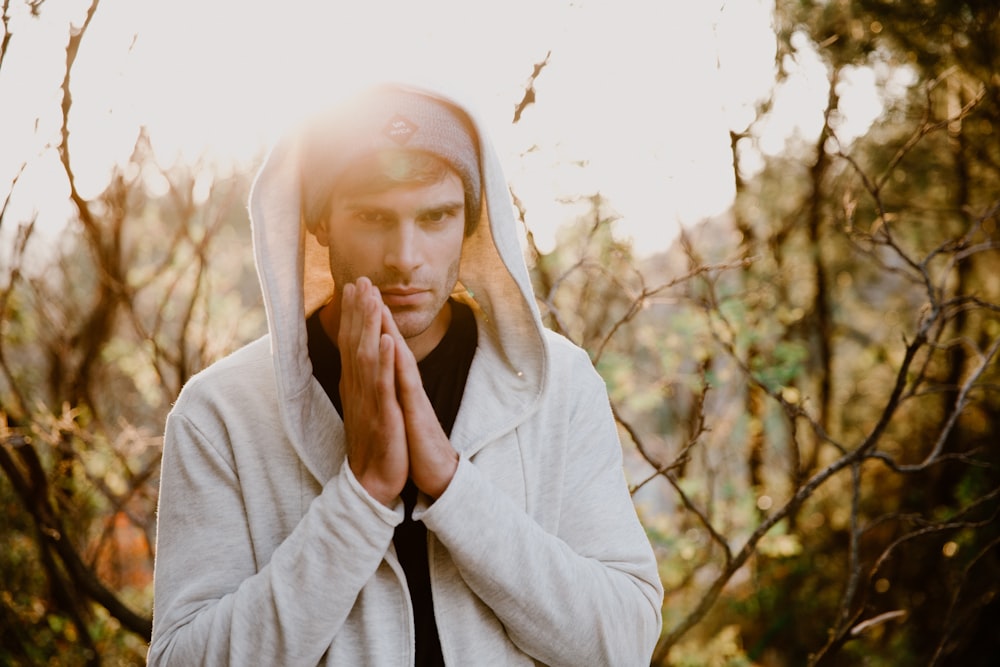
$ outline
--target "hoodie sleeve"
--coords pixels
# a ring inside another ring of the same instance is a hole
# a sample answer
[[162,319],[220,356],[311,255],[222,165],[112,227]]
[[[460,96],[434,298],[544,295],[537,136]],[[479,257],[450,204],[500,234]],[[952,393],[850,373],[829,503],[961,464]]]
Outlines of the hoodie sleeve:
[[346,465],[329,481],[296,526],[270,556],[268,563],[260,568],[246,517],[245,498],[231,449],[205,436],[195,423],[175,411],[168,419],[165,437],[158,519],[154,627],[148,660],[150,665],[278,665],[317,664],[342,626],[365,582],[370,579],[385,555],[401,512],[380,508],[366,496]]
[[[547,531],[495,485],[473,462],[463,458],[450,486],[425,513],[422,519],[447,549],[467,584],[503,623],[513,643],[536,660],[551,665],[647,665],[660,632],[663,590],[650,544],[638,520],[624,477],[621,449],[605,386],[587,360],[589,381],[562,389],[573,399],[568,435],[553,434],[553,441],[564,438],[567,451],[561,477],[558,493],[560,520],[556,534]],[[552,447],[555,442],[532,442],[523,447]]]

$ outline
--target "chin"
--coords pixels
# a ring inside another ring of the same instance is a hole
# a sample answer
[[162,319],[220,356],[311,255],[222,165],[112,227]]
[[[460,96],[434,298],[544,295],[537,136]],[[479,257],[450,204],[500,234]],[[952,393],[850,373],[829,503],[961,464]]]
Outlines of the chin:
[[[413,339],[432,330],[442,314],[447,302],[446,299],[444,303],[410,308],[405,307],[397,309],[390,308],[397,327],[404,339]],[[443,319],[440,333],[442,336],[447,327],[443,325],[449,320]]]
[[393,318],[403,338],[408,339],[416,337],[428,330],[434,322],[434,316],[419,312],[407,311],[403,310],[398,312],[393,312]]

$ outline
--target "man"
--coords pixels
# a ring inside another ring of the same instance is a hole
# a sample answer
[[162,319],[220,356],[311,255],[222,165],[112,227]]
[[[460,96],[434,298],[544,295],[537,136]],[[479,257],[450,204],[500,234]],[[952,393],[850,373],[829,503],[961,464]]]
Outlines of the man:
[[250,203],[256,258],[268,315],[269,335],[220,361],[188,382],[167,421],[160,495],[151,665],[647,665],[660,628],[661,586],[652,552],[637,518],[623,477],[620,445],[603,383],[584,352],[541,326],[503,175],[479,125],[457,104],[427,91],[384,85],[315,120],[275,147],[256,179]]

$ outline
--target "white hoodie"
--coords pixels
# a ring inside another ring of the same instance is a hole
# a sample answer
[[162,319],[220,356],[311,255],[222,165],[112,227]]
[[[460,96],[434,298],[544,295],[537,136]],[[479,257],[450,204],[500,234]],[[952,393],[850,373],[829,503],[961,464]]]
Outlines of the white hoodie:
[[[394,527],[403,520],[402,504],[390,509],[369,496],[346,465],[343,423],[311,371],[304,318],[333,294],[327,253],[301,223],[295,136],[278,144],[258,174],[250,199],[255,254],[271,333],[199,373],[186,385],[167,420],[159,504],[153,633],[149,665],[413,665],[414,655],[413,613],[404,576],[392,544]],[[445,662],[450,665],[647,665],[659,635],[663,592],[652,551],[636,515],[623,474],[620,444],[604,385],[584,352],[542,326],[521,252],[507,186],[494,151],[473,116],[480,143],[484,207],[482,221],[463,247],[460,297],[474,309],[480,338],[450,438],[462,459],[449,487],[432,505],[418,504],[414,517],[426,525],[435,616]]]

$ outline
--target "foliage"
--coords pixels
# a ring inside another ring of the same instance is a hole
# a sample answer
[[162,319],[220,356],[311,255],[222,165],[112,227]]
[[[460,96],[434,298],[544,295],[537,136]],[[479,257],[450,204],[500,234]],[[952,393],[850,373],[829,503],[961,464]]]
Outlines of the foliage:
[[[9,221],[9,193],[0,203],[0,230],[14,240],[4,251],[0,289],[3,334],[0,353],[0,664],[144,664],[150,625],[156,493],[163,417],[183,383],[193,373],[263,330],[262,308],[255,288],[243,204],[246,199],[247,177],[229,175],[204,164],[160,168],[144,133],[137,137],[131,160],[117,168],[98,197],[84,198],[77,189],[70,142],[70,81],[77,50],[98,5],[93,1],[81,26],[69,31],[58,147],[46,149],[59,158],[75,214],[64,229],[43,231],[34,219]],[[5,50],[11,44],[7,2],[4,6]],[[11,186],[11,192],[30,163],[27,159]],[[36,2],[32,14],[45,10]]]
[[[994,415],[1000,414],[1000,279],[998,272],[1000,189],[1000,18],[994,2],[776,1],[776,89],[807,51],[819,54],[829,78],[829,99],[818,137],[797,139],[750,173],[774,99],[761,100],[755,121],[731,132],[736,200],[728,215],[688,228],[670,252],[640,260],[616,233],[614,213],[600,196],[591,197],[591,214],[564,232],[551,253],[530,246],[533,283],[547,324],[585,347],[606,380],[621,433],[634,499],[656,549],[665,586],[664,631],[653,662],[664,665],[978,665],[997,653],[1000,580],[1000,436]],[[54,242],[31,221],[4,219],[9,196],[0,200],[0,230],[9,236],[0,276],[0,662],[14,664],[142,664],[149,627],[159,437],[165,412],[188,376],[264,330],[245,219],[246,177],[203,164],[162,168],[144,135],[98,197],[79,194],[70,156],[70,74],[97,1],[67,43],[57,154],[75,215]],[[844,139],[840,95],[851,68],[870,68],[877,74],[885,110],[863,137]],[[535,69],[524,95],[535,104],[534,78],[545,75],[546,60]],[[519,210],[530,239],[532,211]],[[5,17],[3,54],[11,42]]]
[[[587,347],[607,380],[630,458],[635,497],[658,551],[666,589],[664,635],[653,660],[659,664],[981,664],[995,655],[1000,573],[1000,480],[997,441],[1000,284],[996,277],[1000,180],[1000,91],[998,87],[1000,16],[991,3],[778,2],[775,13],[778,80],[788,76],[804,49],[820,54],[831,82],[824,126],[814,144],[796,140],[749,178],[742,159],[753,152],[774,101],[762,101],[755,123],[732,132],[737,199],[729,216],[691,228],[672,252],[640,263],[610,231],[614,219],[596,202],[594,220],[581,221],[575,236],[548,255],[536,252],[535,272],[543,304],[557,327]],[[840,142],[840,84],[847,70],[869,66],[882,77],[885,112],[864,137]],[[893,95],[887,81],[907,69],[913,84]],[[580,314],[597,311],[582,324],[562,325]]]

